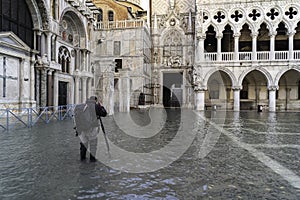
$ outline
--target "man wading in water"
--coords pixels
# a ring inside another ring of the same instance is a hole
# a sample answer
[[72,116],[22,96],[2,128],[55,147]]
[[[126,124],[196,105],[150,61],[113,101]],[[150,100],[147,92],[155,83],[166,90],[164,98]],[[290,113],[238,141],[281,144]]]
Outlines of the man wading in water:
[[90,156],[90,161],[93,162],[97,161],[95,157],[97,148],[97,135],[100,130],[100,125],[105,135],[103,124],[100,117],[106,117],[107,113],[103,106],[98,102],[96,96],[91,96],[86,102],[85,104],[80,104],[75,107],[74,111],[74,115],[76,135],[78,135],[81,141],[80,144],[80,156],[81,160],[85,160],[87,151],[89,150]]

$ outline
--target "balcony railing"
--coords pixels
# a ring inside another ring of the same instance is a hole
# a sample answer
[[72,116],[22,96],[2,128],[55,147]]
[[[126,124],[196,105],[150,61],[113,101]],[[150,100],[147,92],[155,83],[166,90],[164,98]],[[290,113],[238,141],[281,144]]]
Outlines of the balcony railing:
[[123,21],[115,21],[101,22],[97,22],[96,25],[95,30],[100,30],[115,29],[119,29],[134,28],[138,28],[142,27],[147,26],[147,23],[143,20],[125,20]]
[[254,58],[255,54],[252,52],[238,52],[237,58],[235,58],[234,52],[221,52],[219,56],[217,52],[211,53],[204,53],[204,56],[205,62],[224,61],[251,61],[255,60],[259,61],[263,61],[278,60],[278,61],[283,60],[300,60],[300,50],[292,51],[292,55],[291,56],[289,51],[275,51],[274,54],[273,59],[270,51],[262,51],[256,52],[256,59]]

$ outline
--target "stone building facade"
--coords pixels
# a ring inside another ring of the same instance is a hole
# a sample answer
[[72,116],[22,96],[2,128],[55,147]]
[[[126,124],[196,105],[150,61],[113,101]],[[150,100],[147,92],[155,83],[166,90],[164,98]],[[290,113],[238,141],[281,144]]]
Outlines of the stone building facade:
[[214,105],[223,109],[235,110],[246,109],[255,109],[260,106],[271,111],[279,109],[300,109],[300,75],[299,56],[300,42],[299,38],[300,14],[299,1],[250,1],[197,1],[166,1],[152,0],[153,47],[155,60],[153,82],[158,85],[158,103],[170,106],[175,104],[183,106],[194,105],[197,110],[203,110]]
[[299,1],[233,1],[229,2],[221,1],[214,2],[208,1],[197,2],[196,27],[197,48],[195,52],[196,56],[195,61],[194,80],[196,96],[196,105],[197,109],[203,110],[206,103],[219,104],[226,108],[232,109],[237,111],[241,109],[251,109],[261,105],[270,111],[274,111],[278,109],[299,109],[300,105],[300,72],[299,64],[300,42],[300,12]]
[[93,69],[90,63],[91,47],[91,33],[98,10],[91,1],[75,0],[21,0],[15,1],[5,0],[1,0],[0,19],[1,42],[0,51],[0,60],[1,76],[5,78],[1,82],[1,107],[33,107],[56,106],[83,102],[89,95],[93,94],[95,90]]

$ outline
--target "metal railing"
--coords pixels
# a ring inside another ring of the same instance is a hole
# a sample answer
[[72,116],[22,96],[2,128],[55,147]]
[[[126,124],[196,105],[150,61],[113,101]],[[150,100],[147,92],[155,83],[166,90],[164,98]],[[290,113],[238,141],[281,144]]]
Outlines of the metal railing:
[[33,108],[14,108],[0,109],[0,129],[5,130],[10,130],[14,128],[25,128],[23,127],[29,128],[34,126],[35,124],[40,123],[44,123],[48,124],[51,121],[55,121],[53,120],[59,121],[67,119],[72,119],[73,117],[73,112],[76,105],[74,104],[68,104],[70,105],[58,106],[41,107]]

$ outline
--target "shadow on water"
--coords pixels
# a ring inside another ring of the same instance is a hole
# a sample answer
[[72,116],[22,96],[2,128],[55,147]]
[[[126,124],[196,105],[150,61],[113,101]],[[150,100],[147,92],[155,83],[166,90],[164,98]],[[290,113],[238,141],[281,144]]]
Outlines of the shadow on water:
[[[205,157],[201,159],[197,157],[199,146],[199,138],[203,136],[209,125],[204,121],[199,129],[199,134],[189,149],[177,160],[167,167],[151,173],[127,173],[115,170],[106,166],[99,162],[93,163],[88,161],[80,162],[79,157],[79,141],[73,130],[72,120],[66,120],[47,124],[41,124],[29,129],[23,129],[0,133],[0,199],[10,200],[15,199],[120,199],[246,199],[300,199],[299,192],[277,174],[258,161],[245,150],[240,148],[227,137],[222,134],[211,152]],[[281,133],[299,133],[300,123],[299,114],[290,114],[280,113],[270,118],[268,114],[259,114],[255,112],[241,112],[238,116],[229,111],[226,116],[225,129],[233,133],[245,142],[253,141],[253,137],[246,135],[251,133],[255,137],[265,137],[258,139],[264,141],[268,138],[261,134],[270,131],[277,131]],[[150,138],[135,138],[125,134],[116,126],[113,117],[108,117],[103,119],[110,140],[125,149],[138,152],[147,152],[154,149],[158,149],[167,144],[173,139],[175,130],[179,127],[180,112],[176,109],[166,109],[168,123],[158,134]],[[293,169],[299,174],[299,154],[289,155],[296,152],[295,149],[269,149],[261,147],[261,150],[274,159]],[[139,125],[146,125],[150,123],[146,113],[139,110],[137,114],[131,113],[135,121],[142,119]],[[209,120],[210,112],[206,112],[207,120]],[[300,139],[293,135],[287,135],[290,137]],[[280,152],[279,157],[276,152]]]

